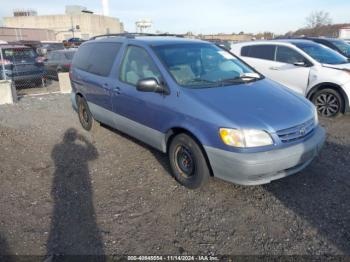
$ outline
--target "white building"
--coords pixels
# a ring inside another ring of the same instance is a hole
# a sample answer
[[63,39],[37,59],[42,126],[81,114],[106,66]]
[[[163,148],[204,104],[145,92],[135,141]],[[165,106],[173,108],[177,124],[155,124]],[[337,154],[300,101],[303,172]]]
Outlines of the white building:
[[78,37],[84,39],[88,39],[96,35],[111,33],[120,33],[124,32],[123,24],[121,23],[119,19],[113,17],[93,14],[93,13],[80,6],[66,6],[66,13],[62,15],[49,15],[39,16],[33,15],[6,17],[3,19],[5,27],[26,28],[32,28],[49,29],[55,31],[56,39],[61,41],[73,37]]

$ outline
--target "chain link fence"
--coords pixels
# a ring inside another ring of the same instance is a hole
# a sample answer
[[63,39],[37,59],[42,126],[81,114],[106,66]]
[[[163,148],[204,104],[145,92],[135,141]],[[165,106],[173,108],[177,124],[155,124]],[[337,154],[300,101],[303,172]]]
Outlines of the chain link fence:
[[[70,62],[66,62],[61,66],[57,65],[58,61],[54,66],[53,63],[52,56],[48,53],[44,55],[40,55],[35,49],[27,46],[15,45],[6,44],[8,45],[0,45],[0,80],[12,80],[12,83],[16,90],[18,96],[25,95],[46,93],[59,92],[58,73],[59,72],[69,71]],[[66,50],[60,50],[62,53]]]

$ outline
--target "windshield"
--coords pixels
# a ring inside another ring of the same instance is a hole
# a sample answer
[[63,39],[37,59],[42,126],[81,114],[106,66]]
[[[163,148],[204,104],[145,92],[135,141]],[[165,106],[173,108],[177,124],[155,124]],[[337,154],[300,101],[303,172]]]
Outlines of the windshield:
[[31,49],[18,48],[16,49],[5,49],[4,52],[4,59],[11,60],[17,60],[21,59],[34,58],[37,56],[35,52]]
[[305,52],[314,59],[320,63],[325,64],[334,64],[332,65],[339,64],[344,64],[349,62],[346,58],[335,51],[325,46],[317,44],[309,43],[297,43],[296,46],[303,50]]
[[342,53],[348,57],[350,57],[350,44],[346,43],[345,41],[339,40],[332,40],[332,42]]
[[170,73],[179,85],[190,88],[216,87],[226,85],[231,85],[237,83],[243,83],[249,81],[255,81],[262,78],[262,76],[258,74],[252,69],[228,52],[212,44],[204,44],[185,44],[158,46],[154,48],[158,56],[163,62]]

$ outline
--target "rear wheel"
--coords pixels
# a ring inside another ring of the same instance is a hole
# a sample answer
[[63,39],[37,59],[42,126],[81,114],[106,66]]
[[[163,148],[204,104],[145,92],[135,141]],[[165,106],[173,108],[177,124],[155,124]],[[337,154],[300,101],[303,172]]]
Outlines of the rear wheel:
[[96,129],[99,124],[94,119],[89,109],[88,105],[86,101],[83,97],[78,96],[77,99],[78,112],[79,120],[82,126],[85,130],[90,131],[93,129]]
[[206,160],[201,148],[195,140],[186,134],[180,134],[172,139],[168,153],[171,167],[174,176],[177,181],[182,185],[190,189],[195,189],[201,187],[209,179],[210,173]]
[[344,102],[342,97],[340,93],[337,91],[333,89],[323,89],[319,91],[318,91],[313,97],[312,101],[315,105],[319,114],[324,117],[334,117],[338,116],[343,113],[344,106]]

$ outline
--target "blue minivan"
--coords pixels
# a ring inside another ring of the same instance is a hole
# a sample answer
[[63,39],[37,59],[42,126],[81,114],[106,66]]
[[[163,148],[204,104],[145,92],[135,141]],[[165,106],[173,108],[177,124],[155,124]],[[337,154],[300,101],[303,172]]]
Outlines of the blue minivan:
[[80,46],[74,57],[70,73],[72,85],[72,102],[84,129],[89,130],[102,123],[121,131],[163,152],[168,154],[173,175],[178,182],[188,188],[198,188],[212,176],[240,185],[260,185],[302,171],[317,155],[325,141],[325,130],[319,126],[317,113],[312,103],[283,86],[271,81],[229,52],[209,42],[172,37],[125,35],[112,37],[103,37],[88,41]]

